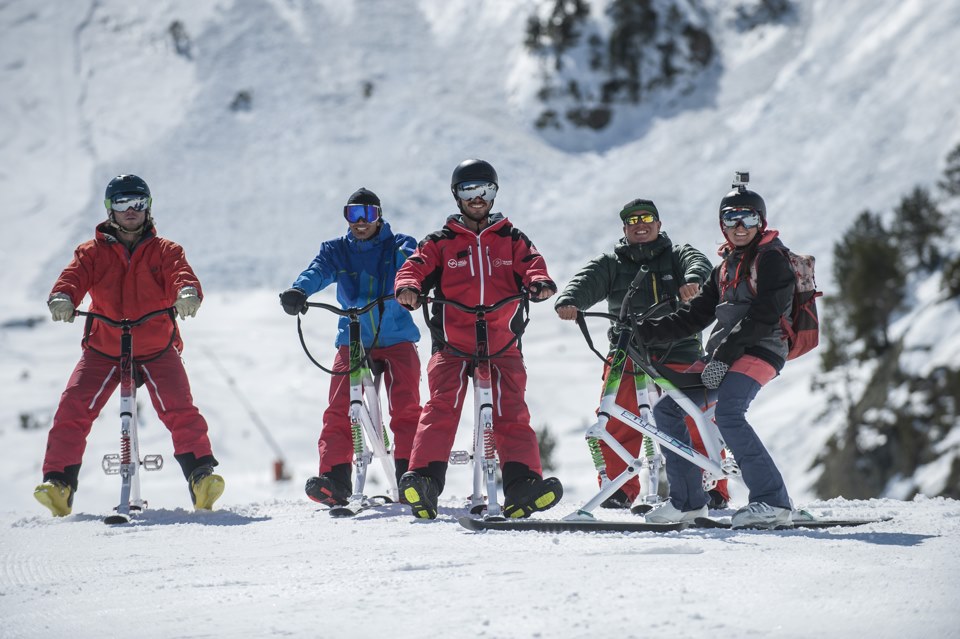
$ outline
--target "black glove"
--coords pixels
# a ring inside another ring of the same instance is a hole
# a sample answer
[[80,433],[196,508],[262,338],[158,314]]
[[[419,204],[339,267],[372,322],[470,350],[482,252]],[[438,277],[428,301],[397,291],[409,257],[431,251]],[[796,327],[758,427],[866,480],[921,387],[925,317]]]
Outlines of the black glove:
[[306,312],[308,307],[305,306],[307,296],[304,291],[298,288],[289,288],[279,295],[281,305],[286,313],[290,315],[295,315]]
[[715,389],[719,387],[730,366],[724,362],[714,359],[709,362],[701,373],[701,379],[705,387],[711,389]]

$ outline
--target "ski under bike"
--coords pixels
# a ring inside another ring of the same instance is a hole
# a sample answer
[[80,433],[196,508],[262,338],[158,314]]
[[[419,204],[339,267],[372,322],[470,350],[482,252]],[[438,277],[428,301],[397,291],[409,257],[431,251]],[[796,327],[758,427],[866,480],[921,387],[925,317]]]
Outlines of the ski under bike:
[[[132,514],[138,513],[147,507],[147,502],[141,498],[139,470],[156,471],[163,467],[162,455],[146,455],[141,459],[139,446],[136,396],[137,382],[135,367],[156,359],[172,346],[177,334],[174,307],[168,307],[147,314],[136,320],[123,319],[118,320],[93,312],[75,310],[74,315],[86,317],[85,341],[94,320],[121,329],[120,356],[116,357],[97,351],[100,355],[119,361],[120,415],[120,453],[106,454],[102,459],[102,469],[106,475],[120,474],[121,478],[120,504],[115,508],[116,514],[105,517],[104,522],[108,524],[121,524],[129,522]],[[160,353],[147,359],[138,360],[133,357],[133,338],[132,329],[160,315],[167,315],[173,325],[170,341]]]
[[[529,295],[525,292],[502,299],[490,306],[480,305],[468,306],[449,299],[425,297],[423,307],[427,325],[431,326],[426,306],[432,303],[446,305],[475,316],[476,349],[474,353],[465,353],[445,342],[444,347],[456,355],[471,359],[469,374],[473,377],[474,405],[473,451],[456,450],[451,452],[448,463],[455,465],[473,464],[473,491],[469,501],[470,512],[475,515],[483,513],[484,519],[503,519],[502,508],[497,499],[497,473],[499,463],[494,436],[493,393],[490,361],[503,353],[518,341],[529,320]],[[520,301],[524,320],[521,328],[505,346],[493,354],[489,353],[489,346],[486,315],[516,301]]]
[[[602,441],[626,463],[626,469],[616,477],[602,479],[600,491],[581,508],[566,518],[570,520],[593,519],[592,511],[629,480],[643,471],[650,474],[644,507],[657,502],[657,476],[662,460],[659,447],[666,447],[703,470],[703,487],[705,491],[715,488],[718,481],[731,477],[740,477],[740,469],[731,455],[724,451],[724,444],[714,420],[715,401],[701,407],[686,393],[703,393],[706,400],[706,390],[698,373],[679,373],[654,360],[645,345],[634,339],[634,326],[662,309],[662,305],[656,305],[638,316],[631,316],[628,311],[631,298],[648,272],[645,267],[640,270],[628,289],[619,315],[579,312],[577,321],[593,349],[583,318],[588,317],[602,317],[612,321],[617,340],[610,358],[609,369],[595,423],[588,428],[585,435],[599,470],[603,470],[598,443]],[[649,389],[650,384],[659,387],[665,396],[672,397],[692,419],[701,437],[706,454],[701,453],[689,445],[660,431],[653,420]],[[606,426],[612,416],[644,435],[645,448],[642,458],[637,458],[628,451],[607,431]],[[639,410],[637,414],[617,403],[617,394],[624,375],[635,375]],[[628,359],[633,364],[634,374],[627,370]]]
[[[348,370],[336,371],[326,368],[316,361],[307,348],[298,314],[298,331],[301,343],[307,356],[317,367],[331,375],[350,377],[350,399],[349,416],[353,446],[354,490],[346,506],[332,507],[329,512],[334,517],[352,516],[364,508],[393,502],[398,499],[399,491],[396,478],[394,454],[388,433],[383,423],[379,392],[383,371],[383,365],[371,360],[362,342],[361,335],[360,317],[376,307],[380,307],[380,318],[383,318],[383,306],[386,301],[394,298],[393,294],[377,298],[365,306],[343,309],[339,307],[319,302],[304,302],[307,307],[321,308],[342,317],[348,317],[349,355]],[[368,470],[374,459],[379,459],[388,483],[388,496],[367,497],[364,492]],[[379,329],[378,325],[371,349],[376,346]]]

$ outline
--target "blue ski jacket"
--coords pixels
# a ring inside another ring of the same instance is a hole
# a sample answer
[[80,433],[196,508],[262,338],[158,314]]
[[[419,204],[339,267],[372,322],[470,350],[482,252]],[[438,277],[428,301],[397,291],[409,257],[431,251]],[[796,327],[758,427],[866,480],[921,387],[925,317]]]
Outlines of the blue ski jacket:
[[[308,297],[334,283],[337,287],[336,297],[342,308],[361,307],[382,296],[394,294],[394,281],[398,269],[417,248],[416,239],[403,234],[394,234],[386,221],[382,221],[380,231],[369,240],[360,241],[350,233],[338,238],[323,242],[316,257],[291,285],[302,290]],[[403,342],[417,342],[421,337],[409,311],[391,299],[386,301],[377,346],[384,347]],[[374,307],[371,311],[360,317],[362,341],[366,349],[371,347],[380,317],[379,307]],[[349,318],[341,317],[338,325],[337,346],[347,346],[349,342]]]

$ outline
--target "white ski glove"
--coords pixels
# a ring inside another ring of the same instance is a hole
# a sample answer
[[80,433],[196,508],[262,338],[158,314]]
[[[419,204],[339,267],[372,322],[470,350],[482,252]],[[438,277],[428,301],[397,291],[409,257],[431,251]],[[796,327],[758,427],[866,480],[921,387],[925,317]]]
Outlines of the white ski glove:
[[730,367],[728,364],[718,360],[713,360],[709,362],[701,373],[701,379],[703,383],[707,388],[712,389],[718,388]]
[[175,311],[182,320],[188,317],[195,317],[201,303],[197,289],[190,286],[181,289],[177,299],[174,303]]
[[53,321],[60,321],[72,323],[75,318],[74,313],[76,309],[72,301],[69,296],[63,293],[56,293],[49,298],[47,304],[52,317]]

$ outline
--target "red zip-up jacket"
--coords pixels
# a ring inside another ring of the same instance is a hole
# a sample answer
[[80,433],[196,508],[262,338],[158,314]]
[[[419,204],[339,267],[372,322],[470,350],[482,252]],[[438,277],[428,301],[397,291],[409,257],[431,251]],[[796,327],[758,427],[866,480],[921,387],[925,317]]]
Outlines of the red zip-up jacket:
[[[80,245],[75,249],[74,258],[61,274],[54,285],[51,294],[65,293],[78,308],[87,293],[92,297],[89,310],[117,320],[137,319],[153,311],[172,306],[180,290],[186,286],[195,287],[202,298],[200,283],[187,261],[182,247],[174,242],[158,237],[152,224],[145,230],[143,237],[130,252],[116,237],[114,229],[107,221],[97,226],[95,238]],[[158,353],[167,346],[175,326],[168,316],[160,315],[133,329],[133,354],[135,358],[145,358]],[[110,356],[120,356],[120,330],[98,321],[93,321],[87,346]],[[173,343],[178,352],[183,351],[179,333]]]
[[[490,214],[490,225],[477,233],[465,226],[459,214],[450,216],[441,230],[427,236],[419,245],[417,250],[399,269],[395,282],[395,291],[407,288],[427,295],[432,288],[436,298],[453,300],[468,306],[484,305],[491,306],[535,282],[556,290],[556,285],[549,276],[544,259],[526,235],[516,228],[500,213]],[[437,335],[456,349],[471,354],[476,352],[475,316],[446,305],[435,304],[432,309],[431,330],[434,335],[433,352],[439,350],[442,345],[437,339]],[[513,302],[486,316],[490,353],[495,353],[505,346],[519,329],[518,302]],[[508,352],[517,350],[515,344]]]

